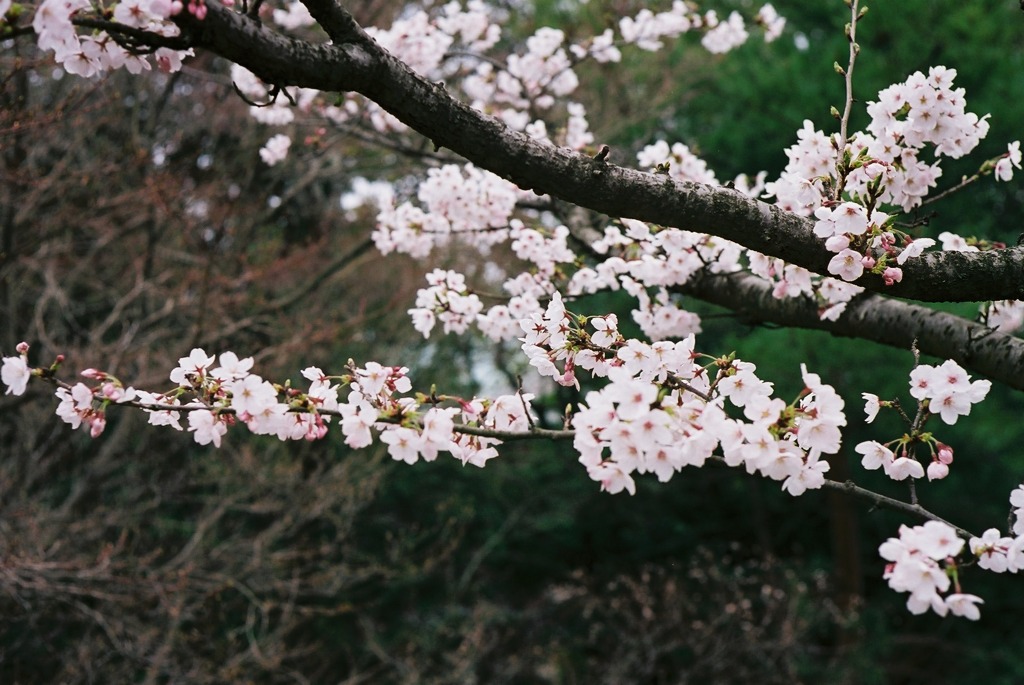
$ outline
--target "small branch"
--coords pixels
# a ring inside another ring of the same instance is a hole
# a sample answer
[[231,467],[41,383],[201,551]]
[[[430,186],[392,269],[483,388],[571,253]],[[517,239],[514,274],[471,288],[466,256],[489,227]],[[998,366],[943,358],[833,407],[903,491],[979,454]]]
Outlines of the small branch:
[[536,427],[532,416],[530,413],[530,409],[523,394],[522,381],[521,376],[517,376],[517,384],[518,382],[517,395],[521,402],[528,425],[531,431],[536,429]]
[[928,197],[921,202],[921,207],[942,199],[954,193],[959,191],[977,181],[982,177],[981,172],[977,172],[969,177],[964,177],[961,182],[935,195]]
[[849,54],[848,65],[844,73],[846,90],[846,101],[840,124],[840,138],[838,151],[841,161],[848,139],[848,125],[853,103],[853,87],[852,76],[859,47],[856,42],[856,26],[858,18],[858,0],[853,0],[850,5],[851,11],[851,21],[848,26]]
[[468,435],[496,438],[508,442],[535,439],[564,440],[572,440],[576,434],[576,430],[555,430],[539,428],[532,428],[526,431],[502,431],[480,427],[456,425],[454,431]]
[[[955,525],[917,504],[904,502],[858,486],[851,479],[844,482],[826,479],[823,485],[824,489],[830,489],[868,501],[875,505],[910,515],[921,519],[938,521],[955,529],[958,535],[966,539],[976,536],[965,529]],[[527,431],[513,431],[499,430],[476,426],[456,425],[454,431],[465,435],[492,438],[507,442],[541,439],[556,441],[575,439],[576,430],[555,430],[539,428],[532,426]],[[153,411],[191,411],[204,410],[213,411],[219,414],[238,414],[232,407],[213,408],[203,404],[191,404],[179,405],[131,401],[117,404],[121,406],[130,406]],[[342,416],[340,411],[323,409],[316,412],[323,415]],[[61,387],[70,388],[69,384],[51,377],[46,379]],[[291,407],[289,413],[313,413],[304,408]],[[715,463],[725,465],[724,457],[713,456],[709,459]]]
[[487,63],[496,68],[502,71],[507,71],[507,65],[503,62],[495,58],[485,55],[465,50],[449,50],[443,55],[442,60],[448,60],[454,58],[470,58]]
[[857,485],[852,481],[848,480],[844,482],[825,479],[824,487],[868,501],[875,505],[924,519],[941,522],[955,529],[959,536],[968,540],[972,537],[978,537],[969,531],[953,524],[917,504],[912,504],[885,496],[866,489]]
[[142,53],[149,53],[160,47],[176,50],[185,50],[192,47],[192,43],[185,35],[173,36],[166,36],[115,22],[88,17],[72,18],[73,25],[105,31],[117,39],[122,46]]

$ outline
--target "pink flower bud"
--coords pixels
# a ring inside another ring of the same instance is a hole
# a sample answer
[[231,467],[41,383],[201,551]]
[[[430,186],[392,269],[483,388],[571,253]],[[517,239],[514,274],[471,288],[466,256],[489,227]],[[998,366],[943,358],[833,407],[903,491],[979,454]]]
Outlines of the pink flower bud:
[[948,445],[942,443],[938,443],[937,458],[939,462],[947,465],[953,462],[953,449]]
[[80,375],[86,378],[97,380],[101,381],[106,379],[107,376],[106,373],[93,368],[88,368],[83,370]]
[[90,420],[90,434],[92,438],[96,438],[104,431],[106,423],[105,414],[95,414]]
[[890,286],[902,280],[902,270],[897,267],[887,267],[882,275],[886,286]]
[[123,395],[123,390],[111,382],[105,382],[102,387],[102,395],[104,398],[117,402]]
[[26,355],[29,350],[29,343],[22,341],[16,345],[16,351],[21,355]]
[[869,255],[865,255],[862,259],[862,263],[864,268],[869,270],[875,267],[876,261],[873,257]]

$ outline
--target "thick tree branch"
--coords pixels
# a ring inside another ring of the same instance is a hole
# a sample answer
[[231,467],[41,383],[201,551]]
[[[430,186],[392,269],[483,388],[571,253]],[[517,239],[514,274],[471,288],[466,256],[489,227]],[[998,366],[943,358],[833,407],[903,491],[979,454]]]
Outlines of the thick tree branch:
[[752,275],[738,273],[700,275],[678,290],[684,293],[727,308],[755,320],[774,323],[783,326],[822,330],[837,336],[857,338],[907,350],[916,342],[921,353],[955,361],[967,369],[1014,388],[1024,390],[1024,340],[948,313],[872,294],[865,294],[854,299],[837,321],[820,320],[816,303],[807,297],[776,299],[772,294],[772,285]]
[[[665,176],[619,167],[583,154],[537,142],[455,99],[441,86],[424,79],[364,36],[351,17],[332,0],[306,0],[306,5],[336,40],[336,44],[313,44],[287,38],[211,0],[206,18],[201,22],[184,12],[178,20],[196,46],[204,47],[247,68],[268,83],[308,87],[331,92],[354,91],[368,97],[410,127],[444,147],[520,186],[616,217],[623,217],[714,234],[824,275],[832,255],[812,233],[812,222],[729,189],[676,181]],[[886,288],[878,276],[866,275],[856,283],[870,290],[922,301],[975,301],[1024,298],[1024,247],[978,253],[933,253],[905,264],[903,282]]]

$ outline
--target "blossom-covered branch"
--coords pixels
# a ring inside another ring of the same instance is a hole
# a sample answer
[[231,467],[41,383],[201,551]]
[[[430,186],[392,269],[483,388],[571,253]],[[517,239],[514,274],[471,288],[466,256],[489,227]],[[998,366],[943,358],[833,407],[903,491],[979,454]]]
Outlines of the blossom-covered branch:
[[[313,43],[289,37],[214,0],[202,4],[203,12],[184,12],[171,16],[190,47],[207,49],[242,66],[276,89],[292,86],[334,93],[355,92],[364,95],[406,125],[431,139],[436,146],[451,149],[475,164],[527,190],[549,194],[608,215],[710,233],[820,274],[828,274],[834,255],[815,235],[813,222],[737,192],[629,169],[572,150],[544,144],[461,102],[444,87],[421,76],[379,46],[334,0],[308,0],[306,6],[332,38],[333,43]],[[931,253],[902,265],[903,279],[889,283],[868,273],[853,280],[862,287],[900,297],[925,301],[980,301],[1024,298],[1024,248],[1008,248],[975,254]],[[132,41],[140,44],[141,38],[133,32]]]
[[[850,59],[844,74],[847,96],[838,134],[803,123],[779,178],[741,176],[724,184],[685,143],[657,140],[626,160],[591,132],[584,105],[569,98],[580,84],[576,66],[619,61],[623,49],[654,51],[686,33],[699,32],[704,49],[719,55],[748,40],[747,22],[737,12],[724,19],[681,2],[658,14],[646,8],[602,33],[572,41],[560,30],[543,26],[500,58],[486,54],[499,44],[501,28],[480,1],[409,11],[389,28],[363,27],[335,0],[307,0],[268,12],[214,0],[122,0],[110,8],[81,0],[41,0],[30,19],[39,44],[70,73],[90,78],[114,69],[176,71],[195,48],[230,59],[232,85],[260,124],[285,127],[302,112],[342,131],[353,125],[451,150],[469,163],[434,156],[432,167],[410,177],[416,193],[377,192],[373,243],[381,254],[404,253],[418,259],[453,241],[485,251],[502,243],[524,266],[495,277],[481,289],[458,270],[436,268],[407,313],[422,336],[477,331],[501,345],[517,339],[524,357],[542,378],[587,392],[565,410],[562,430],[539,429],[529,394],[521,390],[491,399],[413,392],[406,366],[351,362],[336,376],[311,366],[301,373],[309,387],[270,382],[251,372],[253,359],[195,349],[168,375],[173,387],[159,393],[135,389],[105,371],[86,370],[86,381],[57,387],[59,417],[97,438],[105,429],[108,406],[128,403],[148,412],[150,423],[189,431],[198,444],[219,446],[233,424],[283,440],[322,440],[334,423],[355,450],[379,440],[393,458],[410,464],[449,452],[463,463],[484,467],[505,439],[571,439],[581,465],[603,491],[636,493],[637,478],[651,473],[663,483],[682,470],[716,460],[778,482],[792,497],[827,486],[928,520],[881,545],[891,587],[911,593],[908,609],[977,618],[980,599],[961,591],[958,571],[970,560],[998,572],[1024,570],[1024,503],[1014,490],[1012,531],[989,530],[979,539],[921,507],[914,483],[947,478],[955,451],[926,424],[953,424],[987,396],[990,380],[972,380],[961,365],[1021,388],[1022,346],[1011,334],[1024,320],[1024,248],[944,233],[927,238],[908,217],[938,188],[944,160],[970,155],[989,132],[987,117],[969,110],[955,70],[941,65],[904,76],[866,102],[866,129],[850,132],[858,2],[851,2]],[[882,409],[897,409],[908,425],[901,436],[859,443],[862,466],[909,485],[909,503],[826,478],[830,455],[840,455],[846,419],[844,398],[803,364],[802,392],[782,399],[742,354],[709,355],[696,349],[701,317],[682,307],[681,292],[769,321],[811,327],[931,353],[947,361],[913,368],[909,392],[918,405],[913,420],[903,414],[899,400],[863,394],[868,422]],[[616,313],[585,311],[588,296],[613,290],[627,294],[642,337],[623,334]],[[57,366],[32,369],[25,344],[2,364],[8,392],[21,395],[32,375],[56,381]],[[1018,140],[980,164],[976,176],[1007,182],[1022,165]],[[984,302],[977,323],[896,300]],[[265,165],[281,164],[294,152],[290,134],[275,133],[258,152]],[[766,5],[754,21],[771,41],[785,23]],[[0,0],[0,16],[16,30],[22,13]],[[565,202],[606,216],[566,217]],[[331,42],[306,29],[320,26]]]

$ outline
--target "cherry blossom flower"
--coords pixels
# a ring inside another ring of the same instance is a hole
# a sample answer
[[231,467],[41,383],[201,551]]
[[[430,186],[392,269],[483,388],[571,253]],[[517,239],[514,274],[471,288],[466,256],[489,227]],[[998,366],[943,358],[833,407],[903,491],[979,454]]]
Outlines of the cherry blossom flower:
[[928,238],[920,238],[907,244],[897,257],[897,263],[902,266],[908,259],[916,257],[923,253],[924,249],[935,245],[935,240]]
[[345,442],[349,447],[356,449],[368,446],[372,443],[372,435],[370,430],[377,418],[378,414],[377,410],[363,400],[357,400],[353,403],[347,403],[339,405],[338,409],[342,415],[341,430],[346,437]]
[[[145,409],[148,415],[148,424],[156,426],[160,426],[164,425],[173,427],[177,430],[183,430],[180,421],[180,412],[171,410],[163,410]],[[137,393],[137,398],[140,403],[151,405],[180,405],[180,401],[176,398],[168,397],[164,395],[138,390]]]
[[1013,168],[1021,169],[1021,164],[1022,156],[1020,148],[1020,141],[1014,141],[1008,145],[1008,151],[1006,155],[999,159],[995,166],[994,171],[995,178],[1000,181],[1010,181],[1013,176]]
[[886,474],[894,480],[901,481],[907,478],[919,479],[925,476],[925,471],[920,462],[910,457],[905,456],[895,457],[886,470]]
[[1013,543],[1013,538],[1002,536],[998,529],[993,528],[985,531],[981,538],[972,537],[969,543],[970,550],[978,559],[978,565],[983,568],[999,574],[1008,570],[1009,564],[1007,553]]
[[865,469],[874,470],[883,467],[887,472],[895,457],[893,452],[883,445],[875,441],[866,441],[858,444],[855,448],[856,452],[863,455],[862,461],[862,465]]
[[396,460],[411,464],[415,463],[418,459],[422,440],[419,432],[413,429],[405,427],[395,427],[383,431],[380,436],[380,440],[388,445],[388,453]]
[[630,475],[617,464],[613,462],[605,462],[589,470],[591,478],[600,482],[602,491],[612,494],[616,494],[624,490],[628,491],[630,495],[635,495],[636,488],[635,482]]
[[201,445],[212,444],[216,447],[220,447],[222,437],[227,431],[227,425],[219,416],[208,410],[204,409],[188,412],[189,431],[193,432],[195,441]]
[[200,348],[194,348],[188,357],[179,358],[178,367],[171,371],[169,377],[172,382],[184,387],[197,387],[207,375],[208,370],[216,360],[216,355],[210,357]]
[[26,390],[27,384],[31,377],[31,370],[28,366],[24,356],[19,356],[15,357],[4,357],[3,362],[2,369],[0,369],[0,379],[4,384],[8,386],[5,394],[22,395]]
[[830,261],[828,267],[829,273],[838,276],[846,281],[853,281],[858,279],[863,273],[864,268],[861,259],[861,255],[855,251],[847,248],[835,255]]
[[939,461],[933,461],[928,466],[926,470],[927,476],[929,481],[942,479],[948,476],[949,472],[949,466]]
[[454,423],[452,416],[457,410],[435,407],[428,410],[422,420],[423,428],[421,434],[422,443],[420,449],[421,454],[425,461],[433,461],[440,450],[450,451],[453,439]]
[[269,138],[259,152],[262,161],[269,166],[273,166],[284,160],[287,156],[291,143],[291,139],[288,135],[282,134],[277,134]]
[[756,397],[770,395],[772,391],[772,385],[756,377],[755,373],[756,367],[753,363],[736,361],[734,365],[736,372],[720,381],[718,389],[722,396],[727,397],[735,405],[742,408],[749,401]]
[[948,232],[943,232],[939,234],[939,239],[942,244],[942,249],[946,251],[954,251],[977,252],[978,248],[972,245],[969,245],[964,237]]
[[980,611],[977,605],[982,604],[983,600],[979,597],[971,594],[954,593],[949,595],[945,599],[946,605],[951,613],[955,615],[962,616],[970,620],[976,621],[980,619]]
[[830,467],[827,461],[820,460],[820,452],[814,451],[808,457],[803,466],[797,474],[786,479],[782,487],[793,496],[799,496],[809,489],[819,489],[823,486],[825,479],[824,473],[828,471]]
[[253,357],[247,357],[243,359],[239,359],[235,353],[227,350],[219,355],[220,361],[220,365],[212,370],[209,375],[221,381],[233,379],[241,379],[248,375],[254,363]]
[[772,42],[781,35],[786,23],[785,18],[779,16],[772,4],[766,4],[761,7],[756,16],[757,23],[763,26],[765,34],[764,37],[765,42]]
[[837,233],[843,233],[853,235],[860,235],[864,234],[868,226],[868,222],[867,211],[862,205],[850,202],[843,202],[832,211],[831,219]]
[[263,380],[259,375],[249,374],[243,378],[226,381],[223,386],[232,393],[231,405],[241,417],[249,416],[254,417],[263,413],[265,409],[277,403],[277,391],[271,383]]
[[866,415],[865,422],[868,423],[872,423],[877,416],[880,409],[880,400],[878,396],[870,393],[862,393],[862,397],[865,401],[865,405],[864,410]]

